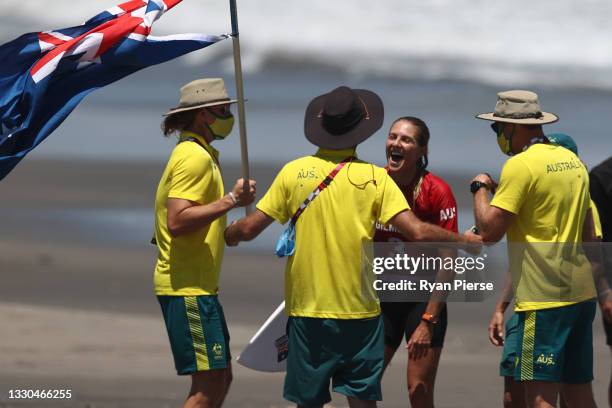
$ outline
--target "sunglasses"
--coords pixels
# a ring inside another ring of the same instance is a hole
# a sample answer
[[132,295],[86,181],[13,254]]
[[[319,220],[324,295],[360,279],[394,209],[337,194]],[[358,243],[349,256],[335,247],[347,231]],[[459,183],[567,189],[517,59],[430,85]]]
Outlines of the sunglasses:
[[490,126],[493,131],[496,135],[496,136],[499,135],[500,130],[501,126],[496,122],[493,122]]
[[231,112],[229,103],[224,105],[219,105],[209,108],[212,113],[216,116],[222,118],[226,118],[230,116],[231,116]]

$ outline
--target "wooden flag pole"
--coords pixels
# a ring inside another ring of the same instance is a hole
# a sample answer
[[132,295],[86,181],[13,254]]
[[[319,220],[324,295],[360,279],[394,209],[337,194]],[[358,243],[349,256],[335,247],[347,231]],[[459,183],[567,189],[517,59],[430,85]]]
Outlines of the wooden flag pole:
[[[236,0],[230,0],[230,7],[232,30],[231,37],[232,35],[233,50],[235,73],[235,78],[238,101],[239,129],[240,133],[241,158],[242,170],[242,178],[246,181],[245,190],[249,189],[248,181],[250,177],[248,157],[248,149],[246,131],[246,125],[244,101],[243,79],[241,63],[239,35]],[[252,210],[252,206],[250,205],[245,208],[247,216]]]

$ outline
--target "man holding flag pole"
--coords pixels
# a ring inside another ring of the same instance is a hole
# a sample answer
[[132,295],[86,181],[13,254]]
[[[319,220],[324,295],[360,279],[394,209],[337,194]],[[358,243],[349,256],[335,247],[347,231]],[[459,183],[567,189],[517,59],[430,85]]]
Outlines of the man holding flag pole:
[[[182,87],[179,105],[166,113],[162,126],[164,135],[179,133],[179,140],[170,157],[158,186],[155,203],[155,239],[158,249],[154,280],[156,293],[161,307],[169,338],[178,375],[191,375],[191,386],[184,407],[221,407],[232,383],[231,355],[229,348],[230,337],[221,304],[218,299],[219,279],[225,244],[223,235],[226,224],[226,213],[237,206],[249,206],[255,198],[255,182],[249,178],[243,91],[235,0],[230,0],[236,81],[239,100],[229,100],[223,79],[213,78],[195,80]],[[230,110],[230,104],[239,102],[239,113],[243,178],[238,180],[230,192],[225,194],[217,151],[210,144],[215,140],[222,140],[228,136],[233,128],[234,118]]]
[[[156,238],[159,254],[155,275],[155,287],[165,317],[178,373],[192,375],[192,386],[185,407],[217,407],[222,405],[231,381],[229,335],[217,297],[218,279],[224,244],[225,212],[237,206],[247,206],[254,200],[255,182],[239,180],[229,194],[224,195],[217,153],[210,145],[213,140],[226,138],[233,126],[233,117],[228,106],[237,101],[229,99],[222,79],[205,79],[192,82],[182,89],[180,106],[167,113],[162,127],[165,134],[180,133],[180,138],[160,183],[156,200]],[[164,62],[215,43],[230,36],[224,35],[180,34],[161,37],[150,36],[153,23],[182,0],[130,0],[101,12],[80,26],[50,31],[28,33],[0,47],[0,180],[4,178],[24,157],[54,131],[89,93],[144,68]],[[244,111],[244,103],[235,0],[231,0],[232,26],[239,105],[242,156],[244,180],[248,180],[248,165]]]
[[155,203],[155,237],[158,253],[154,279],[155,291],[162,310],[178,375],[191,375],[192,383],[185,407],[217,407],[222,404],[232,379],[229,333],[219,298],[219,278],[225,245],[223,235],[226,224],[226,213],[235,207],[249,205],[254,200],[255,182],[251,179],[247,184],[240,178],[229,193],[225,195],[217,150],[210,145],[212,141],[225,139],[231,132],[234,122],[229,105],[238,101],[229,99],[222,78],[197,79],[182,87],[179,105],[166,113],[161,129],[166,136],[177,132],[179,140],[171,155],[158,186]]

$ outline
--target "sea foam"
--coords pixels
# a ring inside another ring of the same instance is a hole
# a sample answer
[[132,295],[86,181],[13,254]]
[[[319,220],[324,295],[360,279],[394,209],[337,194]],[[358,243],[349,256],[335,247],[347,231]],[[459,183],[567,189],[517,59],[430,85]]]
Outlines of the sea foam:
[[[612,14],[612,3],[608,0],[551,0],[499,2],[480,0],[381,0],[374,2],[347,0],[311,0],[307,2],[273,0],[239,1],[239,19],[245,71],[255,72],[270,68],[322,67],[336,69],[353,75],[432,80],[467,80],[485,83],[532,84],[565,87],[612,88],[612,25],[607,21]],[[5,42],[21,34],[24,30],[33,31],[76,25],[104,9],[114,5],[113,0],[90,0],[83,2],[68,0],[54,0],[52,7],[44,0],[3,0],[0,6],[0,41]],[[154,29],[157,34],[184,32],[226,33],[230,31],[228,1],[197,1],[185,0],[160,20]],[[197,53],[194,61],[219,57],[219,52]]]

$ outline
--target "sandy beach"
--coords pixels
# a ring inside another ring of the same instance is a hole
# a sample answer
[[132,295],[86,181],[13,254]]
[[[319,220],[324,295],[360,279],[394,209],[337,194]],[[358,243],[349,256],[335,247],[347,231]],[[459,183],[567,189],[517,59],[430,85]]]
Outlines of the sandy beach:
[[[304,111],[313,98],[342,85],[375,91],[385,103],[382,129],[358,147],[358,157],[383,166],[389,128],[397,117],[418,116],[429,126],[428,169],[448,182],[455,194],[460,231],[473,226],[472,196],[468,184],[477,173],[488,172],[497,181],[506,159],[487,123],[473,116],[494,109],[497,91],[526,88],[538,93],[542,111],[555,113],[561,120],[544,128],[546,134],[561,132],[575,138],[583,162],[589,169],[612,155],[611,133],[606,120],[612,111],[611,0],[555,1],[476,2],[472,0],[405,1],[387,0],[364,7],[351,0],[295,2],[267,0],[239,2],[240,34],[246,117],[237,117],[232,137],[213,146],[219,149],[226,191],[240,175],[241,154],[238,125],[243,119],[247,125],[250,167],[260,198],[284,163],[317,150],[304,136]],[[149,244],[153,229],[153,205],[157,184],[175,140],[160,135],[161,115],[177,104],[180,86],[199,77],[224,77],[229,97],[237,96],[232,40],[228,38],[213,46],[141,71],[96,90],[86,97],[59,127],[27,156],[0,184],[0,408],[149,408],[181,406],[189,387],[189,378],[177,377],[165,328],[152,283],[157,248]],[[34,65],[31,59],[77,32],[71,28],[102,12],[121,13],[111,0],[0,1],[0,45],[22,38],[5,49],[0,70],[0,111],[0,135],[9,135],[14,146],[26,146],[14,129],[31,120],[25,109],[17,115],[13,108],[31,106],[48,109],[68,87],[49,85],[42,74],[64,78],[77,66],[74,86],[87,84],[86,69],[103,79],[116,61],[106,57],[115,37],[144,40],[154,20],[156,37],[192,32],[213,35],[239,31],[231,25],[229,2],[184,2],[160,19],[157,10],[123,17],[146,17],[134,35],[111,30],[102,36],[90,33],[75,46]],[[479,302],[449,304],[449,326],[436,380],[436,408],[502,408],[502,378],[497,375],[501,350],[488,343],[487,328],[495,298]],[[236,358],[259,327],[283,299],[284,263],[271,253],[281,227],[274,223],[257,240],[226,251],[221,276],[221,299],[231,334],[231,353]],[[234,379],[225,407],[292,407],[282,396],[284,374],[259,373],[233,363]],[[594,390],[598,407],[606,407],[612,360],[598,309],[594,324]],[[383,407],[407,407],[406,373],[407,353],[402,344],[383,381]],[[11,390],[72,390],[70,400],[10,399]],[[156,55],[152,48],[125,57],[115,74]],[[334,393],[333,407],[346,407],[346,399]],[[27,37],[33,42],[18,53],[14,47]],[[508,269],[492,262],[497,277]],[[230,221],[244,214],[242,209],[230,212]],[[52,90],[42,99],[31,91]],[[22,59],[24,76],[15,83]],[[28,91],[18,99],[15,94],[20,88]]]
[[[124,239],[105,230],[99,236],[60,219],[53,223],[19,218],[20,213],[36,214],[64,207],[130,209],[150,206],[160,164],[38,162],[25,160],[0,186],[3,229],[0,239],[0,264],[3,278],[0,287],[0,407],[179,407],[188,389],[188,380],[175,375],[167,339],[158,305],[153,295],[151,279],[156,249],[147,243],[147,237]],[[486,303],[454,303],[449,306],[450,321],[438,376],[436,398],[438,407],[465,408],[501,406],[501,380],[497,375],[500,351],[487,343],[486,328],[492,305],[489,299]],[[260,324],[283,298],[283,263],[270,254],[231,248],[227,252],[222,274],[221,295],[232,338],[232,355],[237,356]],[[285,407],[291,405],[282,399],[283,375],[258,373],[234,364],[234,382],[226,403],[226,407]],[[383,380],[384,407],[404,407],[408,405],[405,384],[406,353],[402,348]],[[595,323],[595,390],[598,403],[603,407],[610,370],[610,352],[605,344],[599,314]],[[69,400],[9,400],[10,389],[71,389],[73,397]],[[272,170],[254,170],[262,175],[262,190],[271,178]],[[345,400],[335,394],[333,407],[347,406]],[[230,166],[225,180],[230,180],[237,171]]]

